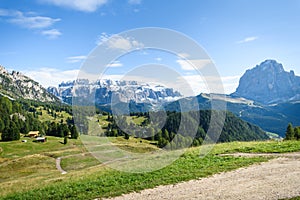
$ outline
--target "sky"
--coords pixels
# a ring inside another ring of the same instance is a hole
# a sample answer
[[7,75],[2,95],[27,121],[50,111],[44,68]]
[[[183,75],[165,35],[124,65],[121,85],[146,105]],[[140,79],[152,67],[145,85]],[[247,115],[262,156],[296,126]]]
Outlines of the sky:
[[[4,66],[6,69],[20,71],[39,82],[45,87],[56,86],[61,82],[75,79],[85,60],[98,45],[119,33],[133,29],[147,27],[158,27],[176,31],[183,34],[198,43],[205,51],[215,66],[223,82],[224,92],[228,94],[234,92],[238,84],[239,78],[244,72],[267,59],[274,59],[283,64],[286,71],[293,70],[300,76],[300,1],[296,0],[174,0],[80,0],[32,0],[28,1],[10,0],[0,0],[0,7],[0,65]],[[119,77],[131,70],[133,66],[150,63],[166,65],[175,70],[182,76],[189,80],[195,93],[215,91],[207,91],[203,83],[183,59],[166,52],[150,50],[142,50],[142,53],[133,53],[112,62],[106,75],[113,77]],[[124,40],[117,40],[125,43],[119,45],[133,44]]]

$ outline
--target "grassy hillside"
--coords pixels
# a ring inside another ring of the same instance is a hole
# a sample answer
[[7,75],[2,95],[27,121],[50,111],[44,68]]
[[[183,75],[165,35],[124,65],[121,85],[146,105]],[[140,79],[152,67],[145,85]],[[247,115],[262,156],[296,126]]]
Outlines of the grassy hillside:
[[43,122],[48,121],[54,122],[52,121],[54,121],[58,123],[61,122],[62,119],[65,124],[68,118],[72,118],[72,116],[68,113],[65,111],[51,111],[55,113],[56,114],[50,114],[48,110],[41,106],[40,105],[37,109],[39,112],[39,117],[38,115],[39,120]]
[[[101,128],[101,131],[96,124],[92,128],[93,132],[92,135],[105,135],[110,137],[123,136],[127,138],[130,136],[140,138],[144,138],[157,144],[160,148],[169,148],[176,149],[185,148],[191,146],[200,146],[207,136],[220,142],[244,141],[265,140],[269,139],[269,136],[262,130],[258,127],[242,120],[231,113],[226,111],[220,111],[202,110],[200,111],[193,111],[181,113],[179,112],[168,112],[165,114],[161,112],[140,113],[130,116],[121,115],[117,116],[105,115],[107,116],[98,116],[97,119]],[[221,132],[220,136],[214,135],[219,132]],[[95,121],[91,116],[89,121]]]
[[39,187],[41,183],[45,184],[50,180],[55,179],[60,177],[60,173],[55,166],[55,158],[62,156],[77,154],[85,152],[85,150],[81,144],[80,140],[71,140],[65,145],[63,144],[63,139],[55,137],[47,136],[48,139],[46,143],[37,143],[32,141],[35,139],[27,138],[20,138],[27,140],[26,144],[20,141],[4,142],[0,142],[0,181],[1,195],[21,190],[26,190]]
[[[153,187],[160,185],[171,184],[192,179],[195,179],[253,164],[254,163],[266,161],[271,158],[259,157],[248,158],[244,157],[218,156],[220,154],[238,152],[283,152],[300,151],[300,141],[277,142],[273,141],[263,142],[237,142],[217,144],[211,152],[204,158],[199,157],[200,147],[190,148],[180,158],[170,165],[160,170],[153,172],[136,174],[121,172],[107,168],[91,156],[83,147],[79,141],[72,140],[66,145],[61,144],[61,139],[49,137],[49,142],[43,144],[39,144],[31,142],[23,143],[19,141],[0,143],[1,149],[0,172],[0,199],[92,199],[102,197],[114,196]],[[117,138],[111,138],[112,142],[125,148],[134,149],[138,152],[143,147],[137,139],[124,140],[121,136]],[[55,169],[55,158],[62,157],[61,165],[69,174],[62,175]],[[153,145],[153,149],[157,148]]]

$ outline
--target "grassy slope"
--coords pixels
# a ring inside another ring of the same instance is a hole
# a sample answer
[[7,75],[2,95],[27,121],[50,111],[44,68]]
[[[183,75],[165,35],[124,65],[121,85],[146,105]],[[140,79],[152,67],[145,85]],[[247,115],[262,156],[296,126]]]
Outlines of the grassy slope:
[[[163,169],[151,173],[135,174],[120,172],[106,168],[97,161],[92,155],[86,151],[80,140],[69,140],[67,145],[62,145],[63,138],[48,137],[48,142],[43,144],[39,143],[33,143],[31,138],[25,138],[29,141],[25,144],[18,141],[4,143],[0,141],[0,189],[0,198],[9,199],[62,199],[66,198],[77,199],[91,199],[97,197],[107,197],[154,187],[160,185],[176,183],[182,181],[204,177],[224,171],[231,170],[258,162],[262,162],[268,160],[268,158],[235,158],[230,156],[224,157],[217,156],[218,154],[240,152],[270,152],[279,153],[295,151],[300,151],[300,142],[295,141],[279,142],[237,142],[218,144],[206,158],[199,158],[199,147],[190,149],[182,156],[171,165]],[[131,138],[126,141],[123,137],[109,138],[115,145],[124,150],[137,153],[142,153],[157,150],[157,147],[152,145],[146,140]],[[90,129],[99,133],[99,127],[106,129],[108,123],[107,116],[99,116],[91,119]],[[70,173],[62,175],[55,169],[55,158],[62,157],[61,164],[62,168]],[[137,124],[142,123],[145,119],[142,117],[128,117],[127,121],[132,121]],[[44,111],[41,120],[55,120]],[[69,116],[62,112],[64,120]],[[56,114],[60,117],[60,112]],[[102,139],[97,136],[97,140]],[[92,142],[96,139],[91,138]],[[58,116],[57,120],[60,121]]]
[[[135,174],[121,172],[106,168],[93,159],[89,154],[83,154],[79,155],[78,152],[82,151],[81,146],[76,150],[70,150],[77,147],[69,143],[66,147],[62,145],[57,141],[53,140],[56,144],[54,148],[51,143],[49,146],[50,154],[55,156],[68,155],[74,155],[62,160],[62,166],[69,170],[68,174],[61,176],[55,169],[54,159],[50,157],[35,157],[28,159],[20,146],[14,153],[26,162],[19,165],[24,167],[24,169],[34,169],[34,174],[19,172],[17,172],[13,182],[10,176],[0,178],[0,187],[3,188],[0,193],[3,199],[92,199],[98,197],[105,197],[114,196],[134,191],[139,191],[146,188],[151,188],[160,185],[170,184],[197,178],[204,177],[221,172],[231,170],[258,162],[268,161],[268,158],[259,157],[253,158],[232,157],[230,156],[223,157],[217,156],[217,154],[235,152],[283,152],[300,151],[300,141],[286,142],[238,142],[219,144],[204,158],[199,158],[199,147],[188,149],[187,152],[172,164],[160,170],[151,173]],[[131,145],[130,149],[134,148],[139,149],[137,140],[124,141],[122,138],[112,138],[117,145],[121,145],[127,142],[124,148]],[[2,166],[10,161],[5,160],[0,165],[1,174],[9,173],[13,174],[15,169]],[[6,159],[12,159],[17,156],[6,154],[9,144],[7,143],[1,156]],[[39,154],[46,151],[47,148],[36,148],[35,153]],[[42,171],[36,171],[37,166]],[[77,165],[81,163],[81,167]]]
[[61,176],[55,166],[55,158],[62,156],[76,154],[84,152],[85,150],[82,146],[80,140],[70,140],[66,145],[62,144],[63,140],[62,138],[57,138],[48,136],[48,141],[45,143],[41,143],[31,142],[35,139],[27,138],[21,138],[28,140],[27,144],[20,141],[6,142],[0,142],[0,191],[0,195],[11,193],[18,191],[23,191],[40,187],[41,184],[49,182],[58,178]]
[[243,152],[241,153],[284,153],[300,151],[300,141],[286,141],[282,142],[276,141],[271,141],[259,142],[256,141],[252,142],[236,142],[217,144],[218,148],[216,148],[212,151],[216,154],[227,153]]
[[[51,157],[57,157],[70,151],[72,152],[75,151],[79,152],[83,151],[83,148],[81,144],[80,140],[69,140],[68,144],[63,146],[62,141],[63,143],[63,138],[59,138],[50,136],[47,136],[47,142],[43,143],[41,143],[33,142],[35,138],[24,137],[19,141],[5,142],[0,142],[0,146],[2,150],[2,153],[0,153],[1,158],[5,158],[9,159],[16,158],[21,158],[25,156],[36,154],[43,154],[48,155]],[[27,143],[20,142],[24,139],[27,140]],[[1,160],[0,163],[1,165]]]
[[130,123],[131,122],[135,124],[139,125],[143,124],[141,123],[143,122],[147,119],[144,117],[132,116],[128,116],[127,118],[127,122]]
[[99,124],[102,128],[107,128],[108,124],[107,118],[109,117],[106,115],[101,115],[103,116],[98,116]]
[[64,111],[60,112],[56,112],[57,117],[55,118],[52,116],[48,114],[48,112],[41,107],[37,108],[37,111],[41,111],[42,113],[42,115],[39,115],[39,120],[43,121],[41,122],[48,121],[52,121],[50,122],[54,121],[58,123],[59,121],[60,123],[62,118],[65,123],[67,121],[65,120],[69,117],[71,118],[72,116]]

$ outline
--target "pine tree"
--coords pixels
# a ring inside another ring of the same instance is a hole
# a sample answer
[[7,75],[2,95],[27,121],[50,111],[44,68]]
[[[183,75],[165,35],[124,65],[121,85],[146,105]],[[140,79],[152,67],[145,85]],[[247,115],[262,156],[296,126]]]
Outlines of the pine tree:
[[162,139],[162,132],[160,129],[156,135],[155,133],[154,140],[158,141]]
[[11,125],[10,129],[11,131],[11,139],[14,140],[19,140],[20,138],[20,132],[16,124],[12,122]]
[[78,131],[77,130],[75,125],[74,124],[71,128],[71,138],[73,139],[77,139],[79,135]]
[[168,141],[170,141],[170,138],[169,133],[167,129],[164,129],[162,133],[162,137]]
[[5,127],[3,131],[1,137],[3,142],[4,141],[11,141],[12,140],[10,134],[10,128],[9,127]]
[[125,133],[124,137],[127,141],[129,138],[129,134]]
[[29,130],[29,126],[27,121],[29,120],[27,120],[21,124],[21,127],[20,132],[24,134],[28,134]]
[[12,102],[6,97],[2,97],[0,100],[0,111],[3,113],[7,114],[11,114],[12,112]]
[[2,141],[8,141],[19,140],[20,138],[20,133],[15,124],[12,122],[9,127],[5,127],[2,133]]
[[2,119],[0,119],[0,132],[2,132],[4,130],[5,126],[5,125]]
[[153,127],[150,127],[150,138],[153,142],[154,141],[155,133],[155,131]]
[[168,143],[168,141],[164,138],[161,137],[158,141],[158,147],[161,148],[165,147]]
[[295,139],[300,140],[300,127],[295,127],[294,130],[294,135]]
[[63,134],[64,137],[67,137],[68,136],[70,131],[67,125],[66,124],[62,124],[60,125],[62,128],[61,127]]
[[286,138],[284,139],[289,140],[290,140],[294,139],[294,135],[295,137],[294,132],[294,131],[293,127],[291,123],[289,123],[286,131]]
[[66,137],[64,137],[64,144],[66,145],[68,141],[68,138]]

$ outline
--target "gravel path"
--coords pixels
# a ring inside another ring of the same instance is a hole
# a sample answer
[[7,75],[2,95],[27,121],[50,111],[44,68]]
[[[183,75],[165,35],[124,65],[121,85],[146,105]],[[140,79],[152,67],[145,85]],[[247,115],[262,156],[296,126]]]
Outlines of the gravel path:
[[62,174],[67,174],[67,172],[62,169],[60,164],[61,162],[61,157],[58,157],[56,160],[56,165],[57,171],[58,169],[61,173]]
[[[138,199],[145,200],[149,199],[153,200],[164,199],[226,199],[230,200],[241,199],[273,199],[280,199],[300,196],[300,153],[292,153],[290,154],[275,155],[279,157],[268,162],[253,165],[245,168],[241,168],[234,171],[217,174],[216,175],[198,180],[193,180],[172,185],[160,186],[153,189],[148,189],[144,190],[139,193],[133,193],[114,198],[114,200],[129,199],[135,200]],[[250,156],[254,154],[239,155],[235,154],[235,156]],[[266,154],[267,157],[274,154]]]

